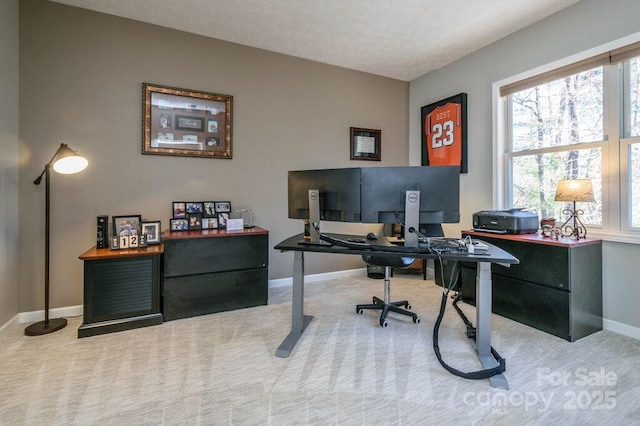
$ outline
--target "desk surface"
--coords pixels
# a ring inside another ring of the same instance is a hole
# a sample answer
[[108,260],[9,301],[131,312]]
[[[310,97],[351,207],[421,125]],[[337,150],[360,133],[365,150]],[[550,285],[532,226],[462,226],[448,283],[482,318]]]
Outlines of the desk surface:
[[[439,256],[437,254],[426,252],[425,247],[418,247],[415,251],[401,252],[389,250],[385,250],[385,247],[396,247],[388,241],[385,237],[381,236],[378,240],[371,241],[367,239],[367,243],[374,247],[369,247],[363,246],[350,248],[336,245],[329,246],[325,245],[316,245],[300,243],[303,239],[303,234],[298,234],[287,239],[277,244],[274,248],[281,251],[299,251],[340,254],[349,254],[364,255],[368,254],[379,255],[388,255],[402,257],[410,257],[434,259],[439,257],[445,260],[476,262],[486,262],[506,264],[518,264],[519,260],[504,250],[489,243],[485,243],[490,247],[485,254],[470,254],[465,252],[451,253],[443,253]],[[325,234],[332,237],[344,240],[355,239],[362,239],[364,236],[356,235],[334,234]]]

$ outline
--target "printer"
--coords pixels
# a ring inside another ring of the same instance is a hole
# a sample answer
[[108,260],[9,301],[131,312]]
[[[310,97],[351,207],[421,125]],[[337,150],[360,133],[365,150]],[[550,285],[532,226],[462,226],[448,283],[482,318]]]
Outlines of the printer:
[[484,210],[473,214],[473,229],[477,231],[500,233],[517,234],[536,233],[539,228],[539,219],[536,213],[525,211],[521,208],[514,208],[507,210]]

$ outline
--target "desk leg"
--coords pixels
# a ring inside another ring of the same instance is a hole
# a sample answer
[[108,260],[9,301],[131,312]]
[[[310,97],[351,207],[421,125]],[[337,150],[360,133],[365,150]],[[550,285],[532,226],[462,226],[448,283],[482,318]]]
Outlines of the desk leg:
[[[491,262],[477,262],[476,289],[476,338],[469,339],[481,363],[485,369],[493,368],[499,364],[491,353],[491,324],[492,302]],[[489,379],[492,386],[498,388],[509,389],[509,384],[504,374],[499,374],[494,376]]]
[[306,328],[313,318],[313,316],[304,316],[304,252],[297,250],[294,254],[293,276],[292,297],[292,326],[291,331],[278,348],[276,352],[277,357],[285,358],[288,357]]

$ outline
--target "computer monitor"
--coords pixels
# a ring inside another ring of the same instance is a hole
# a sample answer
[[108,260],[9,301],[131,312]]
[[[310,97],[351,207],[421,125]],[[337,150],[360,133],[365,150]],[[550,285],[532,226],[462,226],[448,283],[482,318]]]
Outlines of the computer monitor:
[[[289,218],[298,219],[310,219],[310,205],[318,204],[313,209],[319,210],[318,220],[372,223],[403,223],[406,229],[419,230],[423,229],[433,236],[441,236],[441,223],[456,223],[460,221],[459,204],[459,167],[437,166],[414,167],[375,167],[290,171],[288,175],[288,207]],[[405,233],[405,244],[417,245],[417,233]],[[312,196],[308,195],[310,190],[314,190]]]
[[318,190],[319,196],[320,219],[328,221],[353,222],[360,222],[360,168],[343,168],[341,169],[333,169],[288,171],[288,217],[294,219],[310,219],[309,212],[309,190]]
[[419,166],[414,167],[393,167],[361,168],[361,223],[403,223],[405,227],[405,245],[417,245],[418,234],[410,231],[414,229],[429,237],[443,235],[441,223],[458,223],[460,219],[459,196],[459,166]]

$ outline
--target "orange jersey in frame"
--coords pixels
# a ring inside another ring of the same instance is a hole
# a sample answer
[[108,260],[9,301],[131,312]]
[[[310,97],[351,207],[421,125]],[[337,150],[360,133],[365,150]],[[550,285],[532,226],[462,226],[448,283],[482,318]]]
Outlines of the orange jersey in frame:
[[462,130],[461,105],[457,103],[448,103],[434,109],[425,118],[424,129],[426,137],[426,144],[429,166],[456,166],[461,164],[462,156]]

